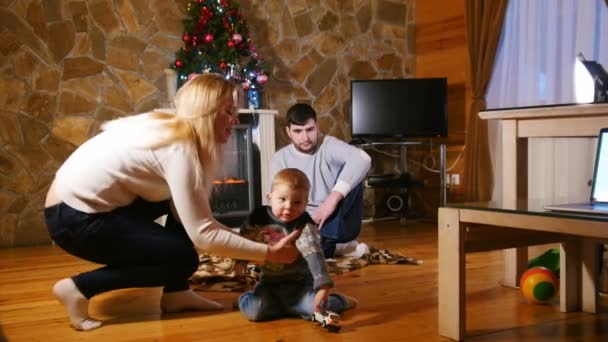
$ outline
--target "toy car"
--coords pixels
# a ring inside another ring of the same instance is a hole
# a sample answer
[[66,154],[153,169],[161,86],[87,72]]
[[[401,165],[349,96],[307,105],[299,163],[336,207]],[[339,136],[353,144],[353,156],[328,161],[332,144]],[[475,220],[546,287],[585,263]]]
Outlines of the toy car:
[[340,319],[340,315],[331,311],[323,311],[321,312],[315,311],[311,317],[311,321],[320,323],[322,327],[327,328],[331,332],[338,332],[342,326],[339,325]]

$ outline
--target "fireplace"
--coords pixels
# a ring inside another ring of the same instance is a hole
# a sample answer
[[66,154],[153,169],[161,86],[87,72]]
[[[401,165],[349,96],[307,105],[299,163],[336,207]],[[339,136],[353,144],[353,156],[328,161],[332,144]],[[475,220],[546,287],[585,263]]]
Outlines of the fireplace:
[[225,147],[224,160],[223,176],[215,180],[210,198],[210,204],[213,215],[217,220],[229,226],[239,226],[255,206],[259,205],[255,200],[256,196],[254,184],[256,183],[254,172],[254,149],[252,135],[253,126],[250,124],[240,124],[234,128],[234,132]]

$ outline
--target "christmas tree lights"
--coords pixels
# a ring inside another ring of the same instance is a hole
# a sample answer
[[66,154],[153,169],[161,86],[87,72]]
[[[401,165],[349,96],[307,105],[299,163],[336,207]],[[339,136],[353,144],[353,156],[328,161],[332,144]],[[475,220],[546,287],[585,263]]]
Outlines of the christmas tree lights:
[[202,73],[210,72],[223,74],[227,78],[241,84],[245,90],[251,89],[258,90],[269,80],[267,68],[254,44],[244,17],[240,11],[237,2],[232,0],[196,0],[189,3],[187,9],[187,16],[183,21],[184,31],[182,38],[184,45],[176,54],[176,61],[170,66],[177,71],[178,87],[190,78]]

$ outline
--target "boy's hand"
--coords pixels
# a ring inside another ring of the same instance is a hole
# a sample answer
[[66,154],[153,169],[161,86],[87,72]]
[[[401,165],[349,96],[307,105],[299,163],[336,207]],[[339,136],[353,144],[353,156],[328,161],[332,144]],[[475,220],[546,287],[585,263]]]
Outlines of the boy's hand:
[[315,312],[321,312],[325,309],[324,306],[327,303],[329,294],[329,288],[320,288],[315,295],[314,300],[314,308]]
[[277,263],[288,264],[293,262],[300,256],[300,252],[296,247],[294,243],[296,239],[300,236],[302,230],[296,229],[288,235],[284,237],[277,242],[273,245],[268,247],[268,249],[265,260],[273,263]]

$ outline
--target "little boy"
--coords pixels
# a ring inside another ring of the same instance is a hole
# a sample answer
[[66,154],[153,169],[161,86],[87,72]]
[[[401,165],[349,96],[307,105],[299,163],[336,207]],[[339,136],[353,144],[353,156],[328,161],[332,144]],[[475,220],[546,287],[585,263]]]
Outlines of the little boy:
[[241,295],[239,299],[239,309],[251,321],[266,321],[286,317],[300,317],[309,320],[315,311],[327,310],[339,313],[356,306],[357,302],[354,298],[335,293],[329,293],[329,289],[334,285],[328,273],[323,253],[320,246],[320,238],[317,226],[307,213],[306,208],[310,184],[305,174],[298,169],[288,168],[280,171],[274,176],[271,191],[268,195],[269,206],[262,206],[255,209],[250,215],[247,222],[241,227],[241,235],[253,240],[264,242],[271,245],[295,229],[301,230],[301,235],[295,243],[302,255],[296,262],[287,265],[266,263],[261,266],[262,271],[260,278],[254,289]]

